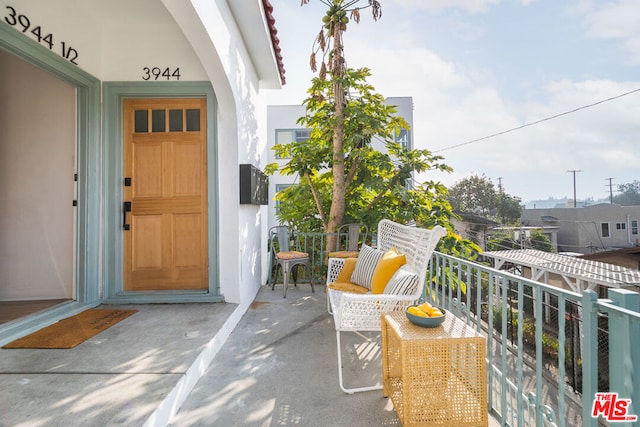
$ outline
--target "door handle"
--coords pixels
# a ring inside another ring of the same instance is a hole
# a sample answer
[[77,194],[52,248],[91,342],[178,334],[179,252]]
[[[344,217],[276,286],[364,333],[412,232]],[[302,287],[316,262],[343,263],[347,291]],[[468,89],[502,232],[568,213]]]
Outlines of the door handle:
[[126,201],[124,202],[123,203],[123,230],[127,231],[130,230],[130,224],[127,223],[127,212],[131,212],[132,208],[131,201]]

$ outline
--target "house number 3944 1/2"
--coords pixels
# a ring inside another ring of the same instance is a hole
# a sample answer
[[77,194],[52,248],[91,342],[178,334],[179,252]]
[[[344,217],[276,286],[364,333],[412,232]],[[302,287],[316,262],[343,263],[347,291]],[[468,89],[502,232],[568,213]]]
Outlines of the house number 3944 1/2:
[[[47,46],[51,50],[53,50],[55,45],[54,41],[54,37],[52,33],[45,33],[40,25],[33,26],[30,20],[26,15],[18,13],[14,7],[10,6],[5,6],[8,11],[4,18],[5,22],[11,26],[15,27],[23,33],[32,35],[38,42]],[[78,54],[77,50],[63,41],[59,43],[61,49],[60,53],[62,57],[68,60],[75,65],[77,65]]]
[[169,80],[173,79],[178,80],[180,79],[180,69],[179,67],[172,70],[168,67],[162,69],[159,67],[144,67],[142,79],[146,81],[149,80],[157,80],[162,79]]

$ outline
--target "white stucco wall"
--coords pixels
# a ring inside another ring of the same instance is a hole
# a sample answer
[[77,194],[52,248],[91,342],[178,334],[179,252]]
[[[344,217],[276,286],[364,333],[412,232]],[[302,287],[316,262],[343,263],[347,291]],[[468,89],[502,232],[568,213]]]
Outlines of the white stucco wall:
[[[259,91],[259,80],[246,47],[242,42],[240,31],[234,22],[233,15],[226,2],[220,1],[216,2],[201,0],[192,2],[193,9],[185,8],[183,0],[162,0],[183,30],[206,71],[209,80],[219,82],[214,85],[218,104],[217,130],[219,163],[219,256],[221,290],[227,301],[241,303],[254,298],[262,280],[262,241],[263,227],[260,206],[239,205],[239,163],[249,163],[260,166],[261,139],[264,142],[264,100]],[[227,77],[223,83],[219,81],[221,75]],[[196,20],[200,20],[202,25],[196,25]]]
[[[52,34],[53,45],[51,51],[63,57],[62,41],[67,50],[71,47],[78,66],[102,81],[145,82],[144,67],[174,70],[180,68],[180,81],[210,81],[216,94],[217,110],[216,124],[209,124],[209,132],[214,132],[217,154],[217,225],[219,232],[219,280],[222,293],[227,301],[240,303],[253,298],[262,280],[261,263],[264,231],[260,206],[239,206],[238,167],[239,163],[250,163],[262,167],[264,163],[260,156],[265,144],[265,103],[259,87],[275,86],[273,81],[266,82],[259,76],[254,64],[265,64],[264,58],[252,58],[246,45],[247,36],[255,42],[256,37],[269,38],[266,22],[262,19],[263,28],[240,29],[226,0],[69,0],[44,2],[40,0],[0,1],[0,7],[5,13],[12,13],[11,6],[17,15],[28,17],[31,27],[40,26],[43,34]],[[260,0],[243,0],[242,4],[233,4],[236,16],[245,12],[264,17]],[[41,40],[40,44],[49,49],[49,44]],[[16,23],[15,28],[21,31],[20,23]],[[214,212],[216,206],[210,206],[210,212]],[[35,40],[37,36],[24,33]],[[274,52],[259,53],[268,56]],[[161,77],[156,81],[167,81]]]

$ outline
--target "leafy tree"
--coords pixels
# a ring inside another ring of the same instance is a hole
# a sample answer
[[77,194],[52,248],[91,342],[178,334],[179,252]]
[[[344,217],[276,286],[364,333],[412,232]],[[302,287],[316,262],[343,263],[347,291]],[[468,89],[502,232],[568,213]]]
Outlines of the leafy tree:
[[522,201],[520,198],[506,194],[506,193],[501,192],[497,194],[497,217],[502,224],[516,224],[520,219],[522,215],[523,205]]
[[509,195],[501,191],[497,191],[492,181],[483,174],[482,176],[474,175],[460,180],[449,189],[449,200],[454,210],[464,212],[474,213],[484,217],[498,220],[501,224],[514,224],[520,219],[523,207],[521,199],[517,197]]
[[521,243],[515,240],[513,232],[507,231],[498,231],[496,232],[492,232],[491,238],[487,241],[486,245],[487,251],[497,251],[515,249],[521,249]]
[[534,249],[546,252],[550,252],[555,253],[556,251],[549,237],[540,230],[536,229],[537,230],[532,230],[530,238],[530,246]]
[[536,229],[531,231],[530,236],[521,241],[522,237],[520,239],[516,239],[513,231],[501,230],[493,232],[491,237],[488,241],[486,246],[488,251],[495,251],[515,249],[535,249],[546,252],[555,252],[555,249],[548,236],[543,233],[542,230]]
[[482,176],[474,175],[460,180],[449,189],[449,199],[453,209],[464,212],[476,213],[488,218],[491,211],[496,205],[497,194],[493,184],[490,179],[483,174]]
[[618,191],[620,194],[613,196],[613,202],[619,204],[623,206],[631,206],[640,205],[640,181],[635,180],[631,183],[627,183],[618,185]]
[[[446,188],[438,182],[428,181],[413,187],[412,182],[413,173],[431,170],[450,171],[450,167],[440,162],[443,158],[431,154],[428,150],[410,150],[395,142],[395,131],[409,126],[403,119],[396,116],[396,106],[385,105],[384,97],[374,92],[374,88],[365,81],[370,75],[368,68],[358,70],[346,69],[344,83],[350,94],[344,109],[345,118],[344,149],[345,181],[344,222],[362,222],[373,228],[381,218],[389,218],[403,223],[414,221],[420,225],[430,227],[437,224],[447,225],[452,214],[451,207],[446,198]],[[325,95],[331,91],[331,82],[314,77],[308,98],[304,102],[307,114],[297,120],[299,124],[311,129],[309,140],[275,145],[275,155],[291,159],[282,167],[282,173],[299,175],[301,180],[299,184],[291,186],[276,195],[280,203],[278,216],[281,221],[286,222],[301,230],[311,231],[321,229],[329,233],[329,214],[333,200],[333,179],[331,137],[334,118],[331,98]],[[386,146],[387,153],[374,150],[371,143],[374,136]],[[267,166],[268,173],[272,173],[278,168],[276,163]]]

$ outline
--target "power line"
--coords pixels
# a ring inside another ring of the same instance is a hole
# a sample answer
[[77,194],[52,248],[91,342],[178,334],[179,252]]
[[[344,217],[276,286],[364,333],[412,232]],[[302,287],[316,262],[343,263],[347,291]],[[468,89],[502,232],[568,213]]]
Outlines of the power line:
[[561,113],[548,117],[513,128],[473,140],[432,151],[432,153],[435,153],[453,149],[488,139],[508,133],[528,127],[566,115],[607,102],[638,92],[640,92],[640,88],[615,96],[590,104],[586,105]]

